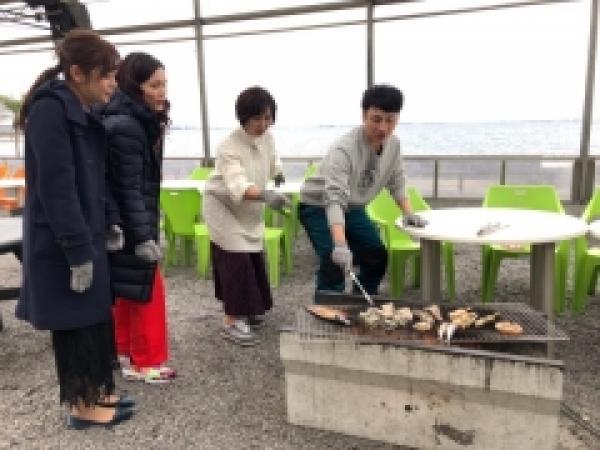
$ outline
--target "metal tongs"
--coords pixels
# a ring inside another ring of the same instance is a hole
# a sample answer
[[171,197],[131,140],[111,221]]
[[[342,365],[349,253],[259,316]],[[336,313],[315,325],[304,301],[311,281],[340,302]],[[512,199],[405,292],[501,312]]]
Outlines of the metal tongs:
[[449,345],[454,334],[455,334],[457,327],[454,323],[450,322],[443,322],[439,325],[438,332],[438,338],[443,342]]
[[375,304],[371,296],[370,295],[364,288],[358,279],[358,278],[353,270],[349,269],[347,271],[350,277],[357,287],[358,287],[362,294],[365,299],[370,306],[375,306]]
[[508,227],[508,224],[504,224],[500,222],[491,222],[486,224],[479,229],[478,229],[476,234],[480,237],[488,235],[500,230]]

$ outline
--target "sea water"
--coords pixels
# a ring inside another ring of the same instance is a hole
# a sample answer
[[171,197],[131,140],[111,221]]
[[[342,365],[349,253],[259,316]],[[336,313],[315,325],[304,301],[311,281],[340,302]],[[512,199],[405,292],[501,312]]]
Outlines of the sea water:
[[[402,143],[403,153],[408,156],[413,155],[558,155],[576,156],[580,154],[581,122],[577,120],[563,120],[561,121],[508,121],[473,123],[400,123],[396,132]],[[336,139],[351,129],[354,125],[343,125],[300,127],[285,126],[276,124],[272,130],[278,152],[283,157],[321,157]],[[181,128],[174,125],[166,136],[165,157],[203,158],[204,154],[202,147],[202,130],[198,128]],[[218,144],[232,131],[228,128],[214,127],[210,129],[210,146],[214,153]],[[600,154],[600,120],[593,124],[590,154]],[[15,156],[15,143],[8,139],[0,139],[0,156]]]

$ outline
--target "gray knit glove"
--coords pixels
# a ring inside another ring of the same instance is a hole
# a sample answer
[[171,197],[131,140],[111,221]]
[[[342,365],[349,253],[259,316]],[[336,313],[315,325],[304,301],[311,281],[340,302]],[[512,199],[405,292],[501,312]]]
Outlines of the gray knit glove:
[[122,230],[119,225],[114,224],[111,228],[107,233],[106,243],[106,247],[109,252],[114,252],[123,249],[124,245],[124,235]]
[[270,206],[273,210],[280,210],[287,207],[291,207],[291,202],[289,198],[284,194],[276,191],[270,190],[264,190],[260,195],[259,200],[263,201]]
[[87,261],[80,265],[70,267],[71,273],[71,289],[75,292],[82,293],[89,289],[92,283],[93,279],[93,262],[91,261]]
[[333,262],[341,268],[344,272],[352,268],[352,254],[346,243],[336,243],[334,248],[331,254],[331,258]]
[[285,178],[283,174],[284,173],[279,172],[278,174],[274,176],[273,180],[276,187],[278,187],[282,184],[285,183]]
[[428,223],[428,221],[416,214],[410,213],[412,214],[407,214],[403,216],[403,225],[406,227],[410,227],[421,228],[425,227]]
[[155,262],[159,260],[161,256],[160,248],[154,240],[148,240],[136,245],[134,251],[135,255],[140,258],[147,262]]

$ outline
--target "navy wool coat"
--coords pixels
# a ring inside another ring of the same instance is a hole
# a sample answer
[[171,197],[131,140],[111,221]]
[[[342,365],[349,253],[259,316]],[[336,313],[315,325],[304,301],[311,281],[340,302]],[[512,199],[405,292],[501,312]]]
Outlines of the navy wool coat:
[[100,110],[109,140],[109,181],[125,237],[125,245],[122,251],[111,253],[110,257],[113,291],[116,297],[147,303],[151,298],[153,282],[157,264],[146,262],[135,256],[135,246],[145,241],[152,240],[159,243],[159,201],[162,161],[162,148],[161,129],[157,116],[145,106],[136,102],[118,89],[116,93],[106,106]]
[[[84,110],[78,99],[62,80],[54,80],[44,84],[36,91],[28,112],[25,133],[25,157],[26,193],[23,223],[23,278],[21,294],[16,310],[17,317],[30,322],[36,329],[61,330],[80,328],[110,320],[112,299],[106,244],[106,233],[109,223],[118,223],[117,210],[106,205],[113,200],[107,196],[106,171],[107,141],[104,129],[99,119]],[[70,290],[71,268],[89,260],[93,261],[93,280],[91,288],[81,294]],[[110,209],[112,216],[106,217]]]

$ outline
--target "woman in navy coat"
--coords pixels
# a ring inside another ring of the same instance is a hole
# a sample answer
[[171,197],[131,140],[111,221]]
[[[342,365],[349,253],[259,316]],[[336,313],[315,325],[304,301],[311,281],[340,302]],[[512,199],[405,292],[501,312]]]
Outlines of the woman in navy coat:
[[[132,416],[131,399],[113,395],[111,306],[112,300],[106,246],[107,228],[119,222],[116,212],[110,219],[106,217],[107,205],[105,163],[107,155],[107,142],[102,123],[88,111],[92,103],[108,101],[115,88],[115,73],[119,58],[115,47],[91,31],[77,30],[69,33],[58,47],[59,65],[42,73],[25,98],[21,115],[21,126],[25,131],[26,194],[24,215],[23,252],[23,285],[16,312],[18,318],[28,321],[38,329],[51,331],[60,391],[60,400],[71,408],[67,423],[70,427],[80,429],[95,425],[112,425]],[[56,79],[60,73],[65,80]]]

